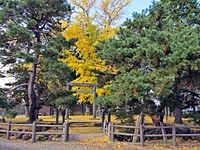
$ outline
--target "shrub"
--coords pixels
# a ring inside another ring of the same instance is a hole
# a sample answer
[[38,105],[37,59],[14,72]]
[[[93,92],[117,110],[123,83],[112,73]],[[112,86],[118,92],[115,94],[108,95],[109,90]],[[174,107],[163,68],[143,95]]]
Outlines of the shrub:
[[183,112],[182,115],[183,118],[191,118],[192,116],[192,114],[190,113]]
[[39,122],[42,122],[44,120],[41,118],[40,117]]
[[119,121],[120,120],[121,123],[127,125],[131,126],[132,124],[133,126],[135,119],[134,121],[133,114],[131,112],[121,111],[117,111],[116,113],[116,117]]
[[17,116],[17,112],[11,109],[7,109],[4,113],[3,117],[10,118],[15,118]]
[[36,136],[36,141],[45,141],[45,136],[43,135],[40,135]]

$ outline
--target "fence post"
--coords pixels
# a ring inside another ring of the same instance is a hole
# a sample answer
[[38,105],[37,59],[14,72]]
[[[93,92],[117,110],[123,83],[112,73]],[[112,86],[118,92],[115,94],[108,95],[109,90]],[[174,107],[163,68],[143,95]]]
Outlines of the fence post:
[[165,135],[165,129],[162,127],[164,126],[162,122],[160,122],[162,135],[163,135],[163,139],[166,144],[167,140],[167,137]]
[[112,139],[110,139],[113,143],[114,141],[114,125],[111,121],[110,123],[110,135],[111,133],[110,138]]
[[10,135],[11,125],[9,121],[7,124],[7,130],[6,139],[9,140],[10,140]]
[[70,124],[71,123],[67,122],[67,141],[69,138],[69,132]]
[[103,133],[107,133],[105,131],[105,119],[102,124]]
[[172,137],[173,145],[176,146],[177,145],[176,140],[176,128],[175,124],[173,124],[172,131]]
[[144,128],[142,124],[140,124],[140,145],[143,146],[144,146],[144,135],[143,128]]
[[69,124],[65,122],[63,124],[63,141],[66,142],[67,142],[68,138],[68,136],[69,130],[68,132],[69,128],[69,126],[68,128]]
[[110,141],[111,139],[111,135],[110,137],[111,133],[110,135],[111,129],[111,123],[109,123],[108,126],[107,132],[109,139]]
[[36,124],[35,120],[32,124],[32,143],[35,143],[36,129]]
[[106,110],[102,109],[102,125],[104,125],[105,119],[105,111]]

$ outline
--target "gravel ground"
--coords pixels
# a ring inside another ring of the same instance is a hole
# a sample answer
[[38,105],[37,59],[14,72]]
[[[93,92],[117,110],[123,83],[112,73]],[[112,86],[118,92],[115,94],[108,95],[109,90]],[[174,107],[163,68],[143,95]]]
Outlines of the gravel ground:
[[103,148],[101,148],[97,146],[86,145],[78,144],[75,142],[62,143],[62,142],[59,143],[55,142],[43,143],[27,144],[16,142],[11,141],[7,142],[8,141],[2,141],[0,138],[0,150],[106,150]]
[[17,142],[7,141],[5,139],[1,139],[0,137],[0,150],[23,150],[30,149],[24,144],[22,144]]
[[[71,135],[69,140],[67,143],[59,142],[38,142],[33,144],[31,143],[22,141],[22,142],[12,140],[8,141],[4,139],[0,138],[0,150],[58,150],[56,149],[61,150],[105,150],[105,148],[102,148],[97,146],[93,146],[89,144],[87,145],[78,143],[78,141],[84,138],[100,137],[103,135],[101,134],[92,135],[94,134],[82,135],[75,134],[77,135]],[[108,150],[111,149],[113,148],[108,148]]]
[[[200,150],[200,146],[198,145],[191,145],[193,144],[185,145],[181,145],[177,147],[173,147],[172,145],[168,144],[156,144],[146,145],[142,147],[135,145],[126,143],[124,146],[125,143],[115,142],[111,144],[106,142],[105,145],[102,141],[94,141],[97,140],[91,141],[87,139],[96,138],[100,137],[100,140],[103,135],[104,134],[89,134],[85,135],[77,134],[71,134],[69,141],[65,143],[63,142],[56,142],[52,141],[46,142],[37,142],[33,144],[29,141],[19,141],[12,140],[8,141],[4,139],[0,138],[0,150]],[[85,140],[89,142],[84,143]]]

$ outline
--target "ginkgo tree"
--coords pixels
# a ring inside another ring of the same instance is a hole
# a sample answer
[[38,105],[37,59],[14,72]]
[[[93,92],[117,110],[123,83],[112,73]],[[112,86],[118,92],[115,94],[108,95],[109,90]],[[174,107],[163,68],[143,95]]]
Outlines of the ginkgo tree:
[[[71,41],[72,46],[64,49],[64,57],[60,60],[68,64],[68,66],[72,68],[76,73],[77,78],[72,82],[81,83],[87,83],[98,84],[98,72],[116,73],[116,69],[112,66],[108,66],[104,61],[96,56],[97,51],[96,46],[102,41],[114,37],[116,32],[118,28],[115,26],[117,21],[121,19],[124,8],[132,1],[130,0],[103,0],[99,1],[95,0],[71,0],[70,2],[75,6],[76,10],[74,17],[74,22],[70,23],[63,22],[63,28],[66,28],[63,33],[63,35],[67,41]],[[79,93],[75,94],[79,97],[79,102],[83,103],[88,102],[92,103],[93,101],[92,94]],[[97,88],[97,95],[102,95],[108,93],[102,88]],[[92,90],[88,87],[73,87],[73,90]]]

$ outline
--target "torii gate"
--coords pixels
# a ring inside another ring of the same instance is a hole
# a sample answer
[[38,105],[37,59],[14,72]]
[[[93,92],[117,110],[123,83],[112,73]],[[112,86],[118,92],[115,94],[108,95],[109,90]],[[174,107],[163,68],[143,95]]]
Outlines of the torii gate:
[[92,93],[93,95],[93,101],[94,99],[93,104],[93,118],[91,119],[96,119],[96,88],[99,86],[97,84],[93,84],[81,83],[67,83],[68,88],[69,92],[73,86],[78,86],[82,87],[80,86],[85,87],[93,87],[93,90],[92,91],[86,90],[78,90],[72,92],[83,93]]

